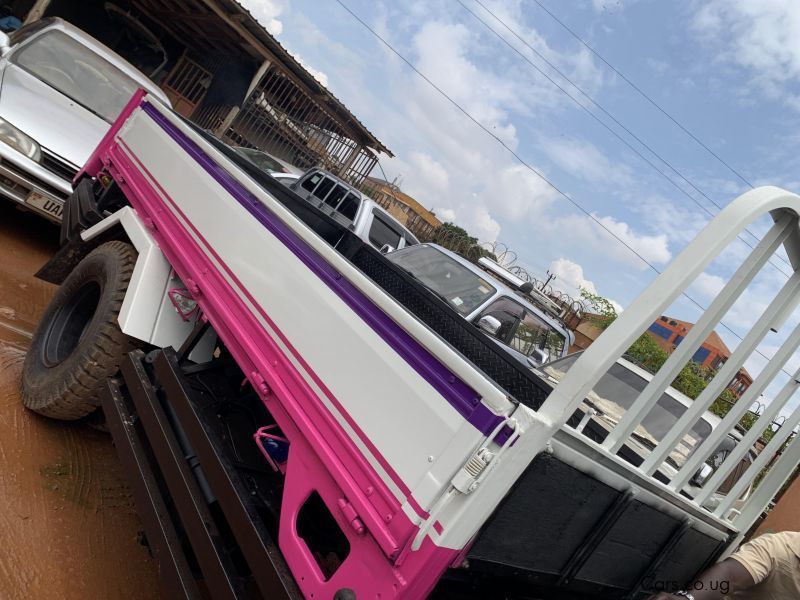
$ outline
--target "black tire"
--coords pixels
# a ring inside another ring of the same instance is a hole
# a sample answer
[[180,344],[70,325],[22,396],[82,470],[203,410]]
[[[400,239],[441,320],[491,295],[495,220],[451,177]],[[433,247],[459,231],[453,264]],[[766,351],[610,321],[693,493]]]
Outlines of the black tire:
[[64,281],[47,308],[34,335],[23,365],[22,376],[22,402],[28,408],[45,416],[62,420],[75,420],[86,416],[96,410],[107,379],[116,373],[123,356],[137,346],[136,341],[122,333],[118,324],[118,316],[136,261],[136,252],[130,244],[113,240],[100,245],[83,259]]

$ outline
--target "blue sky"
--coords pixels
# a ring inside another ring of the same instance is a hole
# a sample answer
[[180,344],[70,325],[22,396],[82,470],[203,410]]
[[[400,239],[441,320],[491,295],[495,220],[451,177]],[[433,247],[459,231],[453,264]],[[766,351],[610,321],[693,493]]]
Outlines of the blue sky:
[[[703,149],[547,14],[534,0],[480,0],[487,7],[581,89],[576,89],[509,33],[474,0],[461,1],[658,168],[665,178],[540,74],[454,0],[393,2],[343,1],[467,111],[657,268],[663,269],[710,217],[698,204],[713,213],[749,188],[739,177]],[[559,275],[554,286],[573,293],[582,285],[626,307],[656,274],[453,107],[332,0],[242,0],[243,4],[397,155],[380,161],[389,179],[400,176],[402,188],[444,219],[453,220],[484,241],[499,240],[515,251],[519,263],[540,276],[548,269]],[[800,191],[800,34],[800,3],[795,0],[717,0],[670,2],[654,0],[539,0],[581,38],[749,181]],[[734,331],[745,332],[786,277],[773,270],[758,278],[725,319]],[[706,306],[748,248],[739,241],[698,280],[690,293]],[[672,166],[663,163],[582,95],[584,91]],[[684,299],[676,302],[669,314],[690,321],[697,318],[697,308]],[[761,345],[768,357],[788,330]],[[736,335],[718,330],[731,347],[736,346]],[[756,373],[764,362],[756,357],[747,364]],[[767,225],[759,222],[750,229],[763,234]]]

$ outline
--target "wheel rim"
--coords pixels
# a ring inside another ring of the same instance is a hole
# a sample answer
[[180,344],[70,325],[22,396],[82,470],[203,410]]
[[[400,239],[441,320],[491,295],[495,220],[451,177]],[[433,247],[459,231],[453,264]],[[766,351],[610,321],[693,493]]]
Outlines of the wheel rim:
[[97,282],[91,281],[84,284],[61,306],[51,321],[46,333],[42,346],[42,357],[44,365],[51,368],[62,363],[76,348],[85,334],[98,307],[101,294],[101,287]]

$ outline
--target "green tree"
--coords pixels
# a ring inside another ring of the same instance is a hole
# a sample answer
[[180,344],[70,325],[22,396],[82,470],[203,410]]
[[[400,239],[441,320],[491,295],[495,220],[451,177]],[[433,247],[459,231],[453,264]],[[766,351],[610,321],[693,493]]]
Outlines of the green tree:
[[580,287],[580,297],[588,306],[592,315],[588,315],[588,320],[601,329],[605,329],[618,317],[617,312],[612,303],[607,299],[591,292],[585,288]]
[[654,373],[659,370],[666,361],[668,357],[668,353],[647,333],[643,333],[631,346],[626,352],[626,356],[630,358],[649,372]]
[[432,241],[475,262],[482,257],[487,257],[496,261],[497,257],[491,252],[482,246],[477,237],[471,235],[463,228],[451,222],[445,222],[434,231]]
[[478,244],[479,240],[475,237],[470,235],[465,229],[451,222],[444,222],[437,230],[437,234],[444,236],[449,234],[453,237],[462,238],[466,239],[474,245]]

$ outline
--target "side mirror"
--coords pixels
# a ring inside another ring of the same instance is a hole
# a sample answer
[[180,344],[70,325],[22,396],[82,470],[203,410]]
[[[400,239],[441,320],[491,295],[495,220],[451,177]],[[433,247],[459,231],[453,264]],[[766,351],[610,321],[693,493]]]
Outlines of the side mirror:
[[707,464],[703,464],[694,475],[691,480],[692,484],[698,487],[702,487],[710,478],[714,472],[714,470],[711,466]]
[[539,367],[548,360],[548,356],[545,351],[537,348],[533,350],[527,359],[528,363],[533,367]]
[[501,326],[500,321],[496,318],[490,315],[486,315],[481,317],[478,323],[478,328],[487,333],[495,337]]
[[396,249],[392,246],[388,244],[384,244],[380,249],[381,254],[387,254],[395,250]]
[[4,57],[8,54],[11,49],[11,41],[9,36],[4,32],[0,31],[0,56]]

